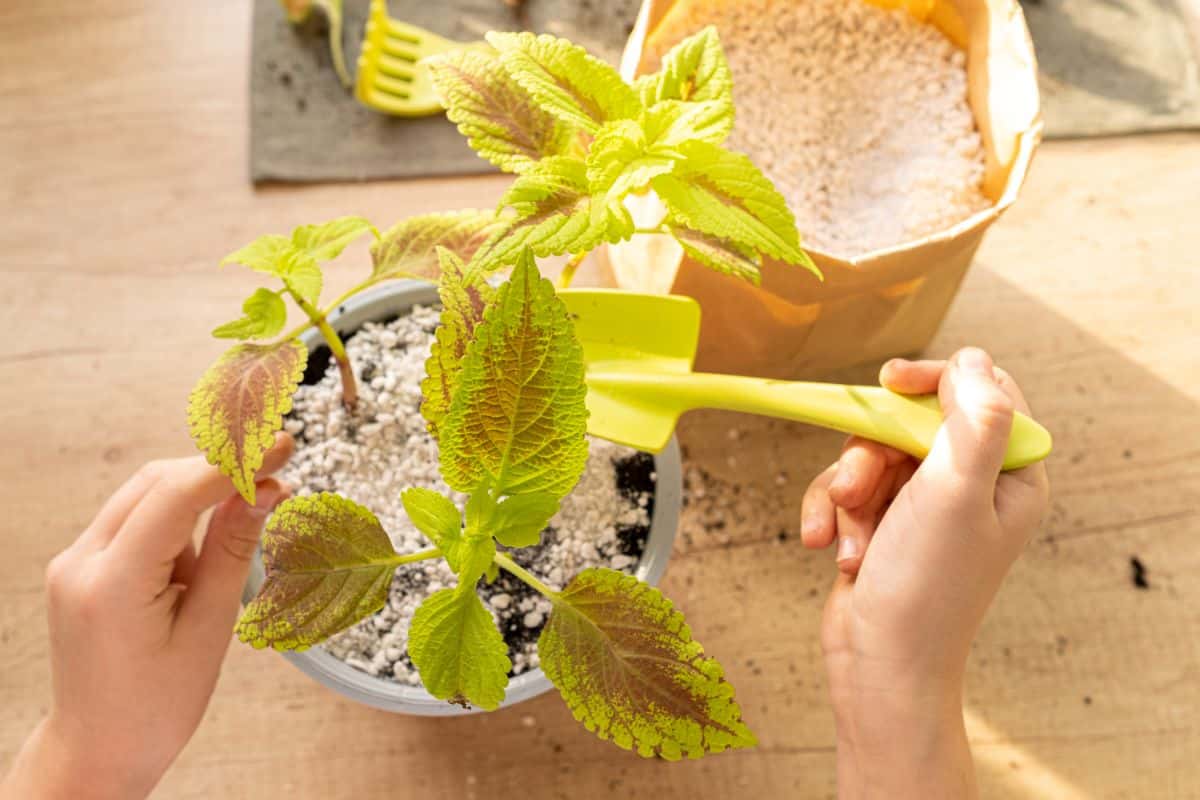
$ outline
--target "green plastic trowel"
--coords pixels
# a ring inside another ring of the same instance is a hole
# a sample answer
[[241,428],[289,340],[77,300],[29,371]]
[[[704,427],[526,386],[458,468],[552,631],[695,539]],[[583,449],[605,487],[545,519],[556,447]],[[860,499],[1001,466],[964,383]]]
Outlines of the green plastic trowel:
[[[602,290],[567,290],[558,293],[573,316],[586,363],[588,433],[643,450],[657,453],[666,446],[683,411],[700,408],[717,408],[795,420],[874,440],[921,458],[928,453],[943,418],[936,395],[904,396],[879,387],[786,381],[691,371],[700,329],[700,307],[692,298]],[[1006,471],[1023,467],[1045,458],[1051,451],[1051,435],[1030,417],[1017,413],[1004,463]]]

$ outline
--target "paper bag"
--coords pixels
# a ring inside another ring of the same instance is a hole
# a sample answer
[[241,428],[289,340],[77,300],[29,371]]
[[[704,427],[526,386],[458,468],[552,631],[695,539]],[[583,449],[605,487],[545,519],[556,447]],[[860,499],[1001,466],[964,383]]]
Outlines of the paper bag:
[[[679,245],[667,236],[645,234],[609,248],[608,257],[617,285],[630,290],[691,295],[702,304],[703,314],[696,369],[790,379],[816,375],[845,366],[919,352],[934,336],[988,227],[1014,202],[1042,133],[1036,67],[1031,40],[1017,0],[875,0],[877,5],[903,8],[938,28],[967,52],[968,96],[987,153],[983,192],[995,205],[937,234],[847,260],[806,248],[825,276],[822,283],[801,267],[767,261],[759,287],[713,271],[685,256]],[[656,42],[653,34],[672,8],[690,0],[645,0],[621,63],[625,79],[656,69],[647,42],[663,53],[673,42]],[[664,209],[652,194],[632,199],[630,207],[639,225],[656,223]]]

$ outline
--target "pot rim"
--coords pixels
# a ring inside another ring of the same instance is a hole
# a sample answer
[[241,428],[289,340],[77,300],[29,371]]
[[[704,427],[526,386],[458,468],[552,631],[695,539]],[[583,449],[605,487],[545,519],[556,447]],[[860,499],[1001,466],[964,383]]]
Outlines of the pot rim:
[[[459,716],[482,712],[477,708],[467,709],[436,699],[421,686],[412,686],[373,676],[352,667],[318,646],[302,651],[288,651],[280,654],[310,677],[342,695],[363,704],[387,711],[424,716]],[[661,579],[670,556],[678,524],[682,498],[682,470],[677,440],[673,436],[664,450],[655,456],[655,503],[645,548],[634,575],[654,586]],[[436,287],[420,281],[402,280],[387,283],[351,298],[330,314],[329,323],[341,334],[346,334],[369,322],[404,314],[414,305],[440,303]],[[509,682],[501,709],[547,693],[554,686],[539,667],[513,677]],[[260,551],[252,561],[250,574],[243,590],[243,603],[248,603],[256,594],[265,577]],[[310,329],[299,336],[310,353],[325,343],[316,329]]]

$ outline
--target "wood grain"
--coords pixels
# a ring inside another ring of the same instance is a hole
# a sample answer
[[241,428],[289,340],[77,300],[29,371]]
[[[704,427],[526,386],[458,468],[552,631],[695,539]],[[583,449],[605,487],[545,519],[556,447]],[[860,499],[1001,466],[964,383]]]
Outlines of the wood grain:
[[[416,211],[494,202],[504,184],[499,178],[251,190],[246,167],[246,73],[249,7],[231,0],[184,4],[106,0],[85,4],[0,4],[0,321],[0,429],[2,433],[0,607],[0,766],[6,765],[49,701],[48,652],[41,583],[44,565],[84,527],[100,501],[138,464],[151,457],[188,453],[183,401],[196,376],[221,349],[205,332],[234,313],[254,278],[214,267],[220,256],[262,232],[355,212],[384,224]],[[1200,228],[1196,224],[1200,136],[1183,134],[1046,145],[1022,199],[990,235],[932,351],[941,356],[970,341],[987,347],[1020,378],[1038,415],[1056,435],[1053,512],[1005,586],[974,649],[967,698],[970,730],[987,798],[1200,798],[1200,426]],[[690,507],[666,584],[711,652],[726,664],[762,746],[754,751],[678,765],[639,761],[586,735],[552,695],[495,715],[457,720],[408,719],[361,708],[320,689],[279,658],[234,646],[205,724],[155,795],[159,798],[486,798],[833,797],[832,737],[816,635],[824,589],[832,576],[829,554],[804,552],[795,537],[800,489],[837,450],[839,438],[795,425],[706,412],[685,418],[681,432],[691,463],[740,500],[722,530],[706,530],[701,506]],[[330,290],[346,287],[365,267],[361,247],[340,259]],[[1132,586],[1130,559],[1146,564],[1149,590]]]

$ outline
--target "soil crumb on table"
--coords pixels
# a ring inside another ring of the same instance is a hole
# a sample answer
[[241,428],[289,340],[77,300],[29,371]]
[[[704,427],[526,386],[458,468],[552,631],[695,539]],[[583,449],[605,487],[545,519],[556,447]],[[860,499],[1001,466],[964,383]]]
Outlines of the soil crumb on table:
[[[383,324],[369,323],[347,340],[347,349],[359,379],[359,403],[352,415],[343,409],[337,369],[327,365],[328,352],[317,351],[284,428],[297,439],[297,452],[282,476],[302,494],[333,491],[364,505],[376,514],[399,552],[409,553],[432,545],[411,523],[400,504],[400,492],[409,487],[427,487],[450,495],[461,510],[467,497],[449,490],[440,477],[437,446],[420,415],[421,383],[439,312],[418,305],[411,314]],[[633,573],[644,549],[653,508],[654,466],[652,456],[593,438],[586,469],[576,490],[565,499],[537,547],[511,550],[511,556],[553,588],[562,588],[578,571],[598,565]],[[455,585],[456,578],[441,558],[400,567],[393,580],[388,603],[380,612],[327,641],[323,647],[352,666],[370,674],[417,686],[420,680],[406,653],[406,632],[415,609],[432,592]],[[495,615],[509,645],[514,675],[537,666],[536,641],[550,611],[549,601],[503,571],[495,584],[481,584],[479,594]]]
[[931,25],[918,22],[903,10],[890,11],[856,0],[682,0],[646,45],[654,63],[677,41],[711,23],[717,27],[732,70],[737,117],[728,147],[748,153],[780,189],[796,217],[805,245],[843,258],[900,244],[946,229],[993,204],[981,192],[986,154],[967,99],[966,54]]
[[1149,590],[1150,584],[1147,575],[1147,568],[1138,556],[1133,556],[1130,558],[1131,578],[1131,583],[1136,589],[1143,590]]

